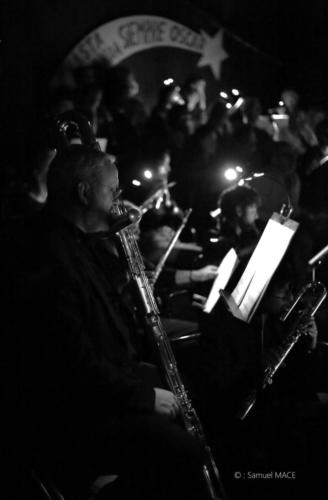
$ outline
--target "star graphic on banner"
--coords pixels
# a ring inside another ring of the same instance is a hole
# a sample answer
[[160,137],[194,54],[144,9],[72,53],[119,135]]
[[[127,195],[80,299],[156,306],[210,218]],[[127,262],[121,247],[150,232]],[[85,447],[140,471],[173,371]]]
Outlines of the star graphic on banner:
[[207,34],[206,32],[202,31],[202,34],[205,40],[204,48],[203,53],[197,64],[199,66],[203,66],[208,65],[210,66],[215,77],[219,79],[221,72],[221,65],[224,60],[228,58],[228,54],[223,47],[223,30],[221,29],[212,37]]

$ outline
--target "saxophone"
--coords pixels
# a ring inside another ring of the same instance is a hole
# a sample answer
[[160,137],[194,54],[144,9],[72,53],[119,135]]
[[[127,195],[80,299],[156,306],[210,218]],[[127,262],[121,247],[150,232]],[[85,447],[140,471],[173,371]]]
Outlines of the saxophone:
[[[303,308],[297,311],[295,320],[293,321],[288,333],[278,348],[269,353],[264,371],[262,387],[264,389],[273,382],[273,377],[280,367],[289,353],[302,336],[306,336],[306,325],[310,318],[313,318],[316,312],[327,295],[327,288],[319,281],[306,284],[300,291],[292,303],[288,307],[280,317],[280,321],[284,322],[289,318],[292,312],[296,310],[296,306],[303,301]],[[246,417],[256,401],[257,390],[253,390],[243,403],[241,410],[238,417],[242,420]]]
[[[219,472],[210,448],[206,441],[202,425],[189,397],[179,374],[176,361],[168,338],[160,319],[159,312],[153,293],[152,289],[145,272],[145,268],[139,248],[131,227],[128,226],[118,231],[118,235],[126,258],[131,277],[135,284],[143,307],[143,313],[146,325],[150,331],[156,347],[160,363],[169,388],[175,396],[179,404],[182,421],[187,432],[200,439],[204,447],[206,459],[202,469],[204,480],[211,500],[226,500],[226,497]],[[118,203],[114,206],[113,213],[120,218],[128,213],[123,204]],[[136,223],[136,217],[132,216],[130,220]]]

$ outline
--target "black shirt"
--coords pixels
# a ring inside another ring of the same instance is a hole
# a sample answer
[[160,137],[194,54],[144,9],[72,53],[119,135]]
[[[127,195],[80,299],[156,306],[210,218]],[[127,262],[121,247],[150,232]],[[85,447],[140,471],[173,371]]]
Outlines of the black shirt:
[[132,339],[133,334],[127,308],[121,300],[116,285],[118,268],[114,259],[107,270],[103,268],[94,248],[93,239],[65,220],[52,214],[48,211],[44,211],[23,224],[8,237],[2,247],[3,257],[3,274],[7,289],[5,332],[7,357],[8,361],[3,367],[10,394],[9,399],[17,414],[24,418],[29,433],[43,435],[51,428],[51,436],[56,435],[55,430],[80,436],[92,431],[101,436],[102,429],[107,428],[112,420],[127,412],[152,412],[154,405],[154,391],[151,383],[144,382],[138,374],[138,355]]

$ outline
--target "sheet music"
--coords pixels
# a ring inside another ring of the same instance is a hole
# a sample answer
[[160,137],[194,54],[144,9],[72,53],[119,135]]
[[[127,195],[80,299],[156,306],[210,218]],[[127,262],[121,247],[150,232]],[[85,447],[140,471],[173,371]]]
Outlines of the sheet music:
[[243,274],[231,295],[245,321],[249,322],[252,318],[274,273],[282,259],[298,226],[298,223],[289,219],[281,222],[281,217],[275,212],[268,222]]
[[220,290],[225,288],[231,276],[239,261],[235,251],[232,247],[227,253],[218,267],[217,276],[214,281],[210,292],[204,307],[203,311],[206,313],[210,313],[220,297]]

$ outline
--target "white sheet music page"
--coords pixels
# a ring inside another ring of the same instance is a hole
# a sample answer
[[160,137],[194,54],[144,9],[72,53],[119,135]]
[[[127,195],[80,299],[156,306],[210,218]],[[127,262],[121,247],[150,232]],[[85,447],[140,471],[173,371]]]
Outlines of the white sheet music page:
[[282,259],[299,224],[291,219],[287,219],[282,222],[281,218],[278,214],[274,213],[268,222],[240,280],[231,295],[240,311],[242,316],[246,322],[249,322],[252,318],[271,279],[278,266]]
[[217,276],[214,281],[210,292],[204,307],[203,311],[206,313],[210,313],[220,297],[220,290],[225,288],[230,278],[238,263],[238,258],[235,251],[232,247],[225,256],[218,267]]

